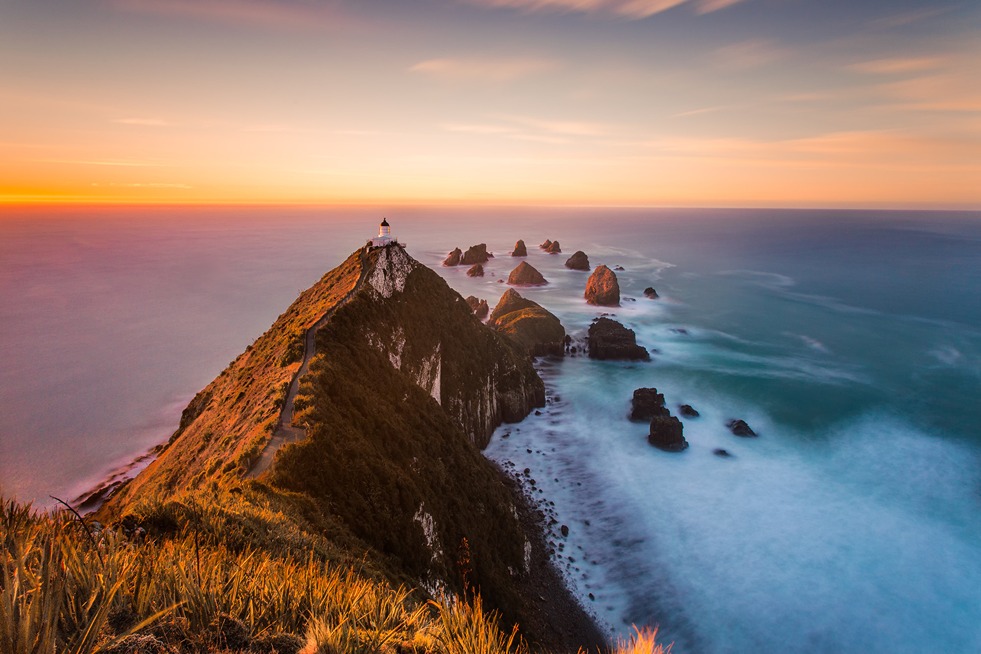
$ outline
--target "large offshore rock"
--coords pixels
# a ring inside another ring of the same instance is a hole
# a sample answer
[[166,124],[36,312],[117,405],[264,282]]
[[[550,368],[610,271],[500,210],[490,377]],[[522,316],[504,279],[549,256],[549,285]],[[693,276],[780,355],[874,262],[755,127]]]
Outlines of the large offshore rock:
[[588,331],[588,339],[589,357],[598,359],[637,360],[650,360],[650,355],[644,347],[637,345],[635,333],[618,322],[605,317],[601,317],[592,323]]
[[587,303],[602,306],[620,306],[620,291],[616,274],[605,265],[601,265],[596,267],[588,279],[584,295]]
[[491,314],[488,325],[512,339],[533,356],[548,355],[563,356],[566,336],[565,331],[558,318],[535,302],[523,297],[513,289],[508,289],[503,295]]
[[522,286],[533,286],[544,285],[548,283],[539,271],[523,260],[516,268],[511,271],[507,282],[509,285]]

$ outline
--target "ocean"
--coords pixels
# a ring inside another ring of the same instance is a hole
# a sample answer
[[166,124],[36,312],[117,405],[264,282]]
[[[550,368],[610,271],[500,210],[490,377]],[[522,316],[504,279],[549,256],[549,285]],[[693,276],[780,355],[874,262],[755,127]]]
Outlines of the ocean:
[[[307,208],[4,209],[0,217],[0,486],[5,494],[51,507],[50,495],[70,500],[170,436],[187,401],[272,323],[298,294],[374,234],[383,214],[411,255],[435,269],[459,292],[497,302],[514,261],[508,254],[519,237],[549,285],[521,291],[557,315],[573,336],[581,337],[594,317],[606,310],[634,331],[653,356],[650,363],[599,362],[578,356],[537,362],[550,398],[542,413],[497,430],[486,455],[537,480],[533,490],[552,518],[557,562],[584,603],[614,636],[655,623],[677,652],[981,652],[981,212],[524,208],[491,209]],[[666,454],[647,445],[645,425],[626,420],[632,390],[650,385],[664,394],[671,409],[690,403],[702,415],[683,421],[688,450]],[[585,250],[592,265],[620,266],[621,308],[597,309],[581,299],[587,275],[562,266],[575,250]],[[495,254],[481,279],[438,265],[450,249],[484,242]],[[728,419],[744,418],[760,437],[739,439],[724,427]],[[536,246],[547,238],[561,242],[562,255],[547,255]],[[657,289],[659,300],[643,297],[647,285]]]

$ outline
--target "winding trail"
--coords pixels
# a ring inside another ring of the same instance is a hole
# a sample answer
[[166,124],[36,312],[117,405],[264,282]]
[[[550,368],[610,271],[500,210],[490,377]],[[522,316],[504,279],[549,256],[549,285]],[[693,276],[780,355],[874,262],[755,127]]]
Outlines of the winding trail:
[[327,322],[337,309],[344,305],[361,288],[368,271],[366,254],[363,250],[360,256],[361,270],[357,281],[350,291],[325,313],[305,332],[304,353],[301,366],[293,376],[285,399],[276,430],[250,471],[244,477],[248,479],[256,478],[270,468],[276,454],[283,445],[306,438],[305,428],[293,426],[295,400],[298,392],[300,378],[308,372],[310,362],[315,354],[315,339],[317,331]]

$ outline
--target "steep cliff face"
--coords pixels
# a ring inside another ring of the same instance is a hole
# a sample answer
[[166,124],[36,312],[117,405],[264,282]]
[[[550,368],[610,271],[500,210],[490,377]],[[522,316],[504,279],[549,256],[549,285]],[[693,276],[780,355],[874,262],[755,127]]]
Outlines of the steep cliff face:
[[534,407],[544,405],[544,386],[520,350],[482,325],[473,315],[468,304],[435,273],[412,259],[399,246],[371,251],[367,264],[369,271],[364,285],[319,334],[318,351],[329,352],[336,345],[374,350],[384,356],[392,368],[403,373],[434,399],[459,425],[477,447],[485,447],[495,427],[501,423],[519,421]]

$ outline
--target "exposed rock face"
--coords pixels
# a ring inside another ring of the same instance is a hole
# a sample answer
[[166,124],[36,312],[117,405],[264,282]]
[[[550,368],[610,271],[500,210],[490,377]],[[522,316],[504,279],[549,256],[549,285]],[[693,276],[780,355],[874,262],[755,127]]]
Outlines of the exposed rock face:
[[668,452],[679,452],[685,450],[689,445],[683,435],[683,426],[680,420],[673,416],[656,416],[651,420],[648,442],[652,445]]
[[461,260],[462,252],[460,248],[456,248],[450,252],[444,260],[442,265],[450,267],[460,265]]
[[474,314],[478,319],[483,320],[489,315],[489,306],[485,299],[478,299],[476,296],[468,296],[465,300],[472,310]]
[[523,240],[518,240],[516,243],[511,255],[513,257],[523,257],[527,256],[527,249],[525,244]]
[[547,239],[538,247],[543,250],[548,250],[548,248],[552,246],[552,241],[548,239]]
[[756,437],[757,435],[754,430],[750,428],[748,424],[744,420],[738,419],[735,419],[728,421],[727,426],[734,435],[742,437]]
[[670,412],[665,406],[665,399],[663,394],[659,393],[656,388],[639,388],[634,391],[631,404],[631,411],[629,419],[633,421],[649,421],[658,416],[669,416]]
[[640,360],[650,360],[649,353],[644,347],[637,345],[635,333],[618,322],[601,316],[590,327],[588,333],[589,357],[597,359]]
[[533,301],[523,297],[513,289],[508,289],[502,296],[492,313],[488,324],[496,330],[512,339],[533,356],[551,355],[563,356],[566,334],[558,318]]
[[490,256],[487,251],[486,244],[481,243],[481,244],[471,246],[463,255],[460,261],[460,265],[468,265],[481,264],[485,263],[489,260]]
[[587,303],[602,306],[620,306],[620,291],[617,278],[614,272],[604,265],[599,265],[593,272],[588,279],[584,295]]
[[574,253],[565,263],[566,267],[574,270],[589,271],[591,267],[587,255],[581,250]]
[[523,260],[510,274],[507,283],[516,286],[533,286],[544,285],[548,283],[538,270]]
[[643,292],[645,296],[650,299],[657,299],[659,296],[655,289],[652,287],[646,287]]
[[467,277],[484,277],[484,270],[482,264],[474,264],[467,272]]
[[700,416],[699,412],[690,405],[688,404],[680,405],[679,410],[680,415],[690,418],[695,418]]

